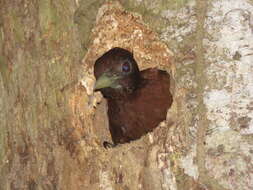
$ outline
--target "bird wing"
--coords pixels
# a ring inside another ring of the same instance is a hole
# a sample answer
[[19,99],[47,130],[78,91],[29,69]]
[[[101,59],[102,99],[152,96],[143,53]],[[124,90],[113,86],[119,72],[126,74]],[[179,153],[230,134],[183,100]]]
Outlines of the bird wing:
[[166,119],[167,110],[170,106],[172,102],[172,97],[169,90],[170,86],[169,81],[170,83],[169,76],[165,71],[154,69],[148,69],[141,72],[145,84],[137,89],[135,93],[121,101],[114,102],[114,108],[116,108],[111,115],[113,121],[111,123],[113,128],[115,128],[121,131],[116,134],[121,135],[124,140],[128,139],[128,141],[133,140],[139,138],[143,135],[157,127],[160,122]]

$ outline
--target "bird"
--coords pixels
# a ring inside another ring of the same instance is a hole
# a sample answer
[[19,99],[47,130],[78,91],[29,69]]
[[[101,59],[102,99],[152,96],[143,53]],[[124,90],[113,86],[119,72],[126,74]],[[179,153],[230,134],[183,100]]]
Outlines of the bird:
[[105,53],[95,61],[94,68],[94,73],[96,80],[94,87],[94,91],[100,91],[105,99],[107,100],[108,109],[107,111],[109,123],[109,128],[113,144],[104,141],[104,147],[113,147],[119,144],[129,143],[130,142],[138,139],[149,132],[150,132],[159,125],[159,123],[166,119],[167,111],[172,106],[173,98],[170,89],[170,75],[165,71],[154,68],[150,68],[140,71],[137,63],[132,53],[125,49],[118,47],[114,47]]

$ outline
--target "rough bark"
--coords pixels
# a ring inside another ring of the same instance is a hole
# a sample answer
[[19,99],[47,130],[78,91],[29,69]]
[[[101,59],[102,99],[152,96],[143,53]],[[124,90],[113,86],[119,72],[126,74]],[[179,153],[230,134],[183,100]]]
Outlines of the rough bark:
[[71,156],[70,152],[72,125],[70,121],[71,113],[68,104],[69,94],[61,89],[65,86],[73,81],[77,80],[78,74],[78,67],[80,66],[82,50],[80,44],[77,29],[73,22],[73,15],[77,6],[74,1],[5,1],[1,1],[1,57],[0,104],[1,110],[0,114],[1,122],[1,149],[0,153],[1,167],[1,180],[0,189],[59,189],[70,188],[71,177],[68,175],[79,166]]
[[[243,0],[232,3],[228,0],[196,1],[130,0],[105,2],[101,0],[91,1],[46,0],[40,1],[14,1],[2,0],[0,6],[1,15],[0,20],[0,172],[0,189],[59,189],[63,190],[96,189],[150,190],[219,189],[241,189],[249,190],[253,188],[252,159],[253,150],[252,131],[253,125],[252,104],[253,92],[252,63],[252,30],[253,10],[252,1]],[[139,140],[110,149],[104,149],[101,142],[110,140],[106,110],[106,102],[99,93],[93,93],[93,65],[95,60],[106,51],[117,46],[131,50],[141,69],[149,67],[157,67],[170,73],[172,77],[173,106],[168,112],[167,119],[151,133],[144,136]]]

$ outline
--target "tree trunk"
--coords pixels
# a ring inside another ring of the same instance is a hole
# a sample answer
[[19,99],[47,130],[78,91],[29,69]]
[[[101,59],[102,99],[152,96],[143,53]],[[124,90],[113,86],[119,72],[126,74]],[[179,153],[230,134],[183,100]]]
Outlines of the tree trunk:
[[[144,1],[134,0],[105,2],[101,0],[89,1],[46,0],[40,1],[14,1],[2,0],[0,6],[1,13],[0,24],[0,151],[0,190],[27,189],[43,189],[78,190],[82,189],[123,190],[164,190],[207,189],[211,190],[236,189],[248,190],[253,189],[253,175],[252,171],[253,141],[253,77],[252,73],[253,63],[252,48],[253,40],[252,14],[253,10],[252,1],[246,0],[232,2],[228,0],[215,1],[168,1],[150,0]],[[111,141],[108,126],[107,105],[101,94],[93,91],[94,78],[93,73],[93,66],[96,59],[112,47],[121,47],[132,51],[141,69],[157,67],[170,73],[174,101],[172,107],[168,110],[167,119],[152,132],[135,141],[109,149],[103,147],[103,141]]]

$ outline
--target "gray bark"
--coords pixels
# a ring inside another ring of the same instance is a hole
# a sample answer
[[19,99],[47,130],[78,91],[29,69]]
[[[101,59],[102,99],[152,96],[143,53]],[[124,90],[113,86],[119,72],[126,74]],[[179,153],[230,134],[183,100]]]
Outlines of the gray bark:
[[[2,0],[0,6],[0,142],[0,189],[6,190],[11,189],[95,189],[112,190],[116,189],[133,190],[142,189],[146,190],[223,189],[241,189],[249,190],[253,188],[252,158],[253,142],[252,134],[253,124],[252,103],[253,98],[252,51],[253,37],[252,16],[253,8],[251,0],[233,1],[226,0],[218,1],[191,1],[135,0],[106,2],[102,1],[69,1],[65,0],[23,1],[12,1]],[[93,93],[94,78],[93,73],[93,62],[107,50],[116,46],[126,48],[133,52],[140,68],[157,67],[170,73],[172,77],[172,89],[174,101],[165,121],[151,133],[144,136],[140,139],[108,150],[103,148],[102,142],[110,139],[106,109],[106,102],[99,93]]]

